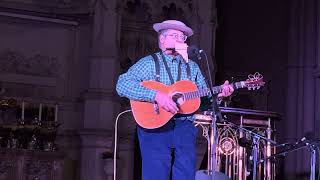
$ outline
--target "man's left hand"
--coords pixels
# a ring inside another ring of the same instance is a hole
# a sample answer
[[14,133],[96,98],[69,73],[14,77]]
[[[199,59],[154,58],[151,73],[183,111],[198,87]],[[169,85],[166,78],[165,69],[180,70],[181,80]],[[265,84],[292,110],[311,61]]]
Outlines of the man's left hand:
[[232,85],[230,85],[228,80],[226,80],[222,86],[222,92],[218,94],[218,97],[226,97],[231,95],[234,91],[234,89]]

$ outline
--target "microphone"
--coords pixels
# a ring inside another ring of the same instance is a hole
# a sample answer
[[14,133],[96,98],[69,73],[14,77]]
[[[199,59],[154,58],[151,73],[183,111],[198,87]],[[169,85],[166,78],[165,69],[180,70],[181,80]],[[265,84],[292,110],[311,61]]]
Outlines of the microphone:
[[251,148],[252,144],[252,141],[250,140],[245,137],[242,137],[238,139],[238,142],[239,146],[247,148]]
[[282,147],[286,147],[284,148],[288,147],[292,147],[296,145],[294,143],[290,143],[286,142],[286,143],[279,144],[274,146],[275,147],[280,147],[278,148]]
[[291,143],[288,142],[276,145],[275,147],[279,147],[279,148],[281,147],[288,148],[297,147],[295,146],[300,145],[306,143],[306,141],[309,139],[305,136],[303,137],[302,138],[295,142]]
[[304,143],[307,139],[305,136],[303,137],[295,143],[297,145],[301,143]]
[[199,61],[201,58],[201,53],[203,53],[203,50],[198,48],[198,47],[194,45],[190,45],[189,47],[188,45],[187,51],[188,55],[190,58],[191,59],[197,58]]
[[312,132],[307,132],[304,137],[303,137],[295,143],[297,144],[296,145],[300,144],[309,145],[307,144],[312,144],[320,142],[320,139],[315,137],[314,133]]

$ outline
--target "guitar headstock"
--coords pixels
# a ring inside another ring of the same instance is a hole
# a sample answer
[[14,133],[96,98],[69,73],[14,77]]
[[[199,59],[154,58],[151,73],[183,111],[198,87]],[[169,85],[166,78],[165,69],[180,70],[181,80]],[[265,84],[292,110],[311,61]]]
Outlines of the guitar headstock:
[[250,90],[254,90],[258,89],[262,86],[264,86],[265,82],[263,81],[263,77],[260,73],[256,72],[256,73],[252,75],[253,74],[248,75],[248,79],[245,82],[245,84],[249,91]]

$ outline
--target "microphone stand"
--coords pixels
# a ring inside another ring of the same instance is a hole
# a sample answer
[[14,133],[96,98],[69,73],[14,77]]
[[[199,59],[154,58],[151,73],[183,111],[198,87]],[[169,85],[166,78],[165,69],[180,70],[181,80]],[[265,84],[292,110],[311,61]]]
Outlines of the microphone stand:
[[316,148],[312,145],[309,146],[309,147],[311,151],[311,155],[310,170],[310,180],[315,180],[316,178],[316,166],[317,156],[317,152]]
[[316,176],[316,155],[317,149],[316,145],[311,143],[309,144],[307,143],[306,145],[308,146],[310,151],[311,151],[311,155],[310,168],[310,180],[315,180]]
[[316,153],[320,151],[319,150],[320,140],[318,139],[314,140],[304,142],[302,146],[298,144],[301,144],[301,140],[300,140],[295,143],[289,144],[291,143],[285,143],[285,144],[290,146],[291,144],[291,148],[290,148],[268,157],[260,160],[259,163],[261,163],[265,161],[266,160],[274,158],[281,156],[285,156],[289,153],[292,152],[308,147],[309,151],[311,152],[310,161],[310,180],[315,180],[316,176]]
[[237,125],[222,118],[221,112],[218,105],[217,106],[216,96],[213,97],[214,101],[212,103],[213,109],[212,114],[210,114],[212,117],[211,127],[210,144],[210,149],[208,161],[208,172],[210,172],[214,173],[214,172],[216,165],[216,146],[217,140],[216,131],[216,122],[219,121],[227,123],[240,129],[252,135],[252,139],[253,141],[252,146],[253,166],[253,173],[252,180],[256,180],[257,178],[257,169],[258,161],[259,147],[259,143],[260,139],[262,139],[273,145],[277,145],[278,144],[274,141],[263,136],[252,131]]
[[[208,172],[212,171],[212,177],[216,168],[216,148],[217,138],[216,133],[217,129],[216,124],[217,120],[223,121],[235,126],[240,129],[250,133],[253,137],[252,151],[253,157],[253,180],[256,180],[257,174],[258,152],[259,154],[259,139],[263,139],[270,143],[274,145],[278,144],[274,141],[270,139],[264,137],[252,131],[248,130],[233,123],[226,121],[222,118],[221,112],[217,103],[217,96],[212,92],[212,88],[209,88],[212,95],[212,121],[211,126],[210,145],[210,149],[211,149],[208,161]],[[209,76],[209,82],[211,87],[213,87],[210,68],[208,60],[206,53],[202,50],[197,54],[198,59],[202,59],[201,58],[200,54],[204,54],[206,61],[207,68]],[[209,162],[210,159],[210,164]]]
[[[260,135],[244,128],[232,123],[227,121],[230,124],[232,124],[240,129],[244,130],[244,131],[248,132],[253,135],[253,146],[252,150],[253,156],[253,180],[256,180],[257,169],[258,155],[259,148],[258,145],[260,139],[263,139],[272,144],[277,144],[275,141],[271,140]],[[213,96],[212,98],[213,118],[211,126],[213,130],[212,129],[213,132],[211,133],[216,133],[216,124],[217,118],[218,116],[221,121],[225,121],[224,120],[222,117],[221,112],[217,104],[216,97],[217,96]],[[203,51],[199,51],[205,55],[205,57],[209,74],[210,86],[213,87],[209,65],[208,59],[206,53]],[[215,158],[215,149],[214,150],[210,156],[212,157],[214,156]],[[215,148],[217,144],[213,145],[213,143],[211,148]],[[211,163],[212,167],[215,167],[212,161]],[[211,87],[210,90],[211,91],[212,91]]]
[[209,147],[210,152],[208,152],[210,158],[208,158],[208,170],[209,174],[211,171],[212,175],[213,175],[216,170],[216,164],[217,160],[216,159],[216,155],[217,137],[217,122],[221,116],[221,113],[217,104],[216,97],[217,96],[213,96],[212,99],[212,109],[213,114],[211,115],[212,119],[210,126],[210,149]]
[[222,118],[221,113],[217,104],[217,96],[214,96],[212,90],[213,85],[212,76],[211,74],[209,62],[206,53],[203,51],[200,53],[197,53],[197,57],[199,61],[201,59],[201,53],[202,53],[205,57],[208,74],[210,88],[209,88],[212,95],[212,100],[211,98],[212,104],[212,112],[214,113],[212,116],[211,126],[210,131],[210,148],[210,152],[208,152],[208,157],[209,155],[208,162],[208,174],[213,173],[210,175],[214,176],[214,172],[216,171],[216,153],[217,139],[216,132],[217,134],[217,129],[216,124],[218,115],[220,118],[221,116]]
[[216,156],[216,150],[218,137],[217,134],[217,121],[222,121],[223,119],[221,113],[221,112],[217,103],[217,95],[214,95],[212,87],[213,87],[212,75],[211,74],[209,62],[206,53],[202,50],[197,50],[197,59],[199,60],[201,59],[201,55],[202,53],[205,57],[208,74],[210,89],[209,87],[212,96],[211,100],[212,112],[214,112],[210,115],[212,120],[210,126],[210,142],[208,145],[208,165],[207,172],[210,177],[211,175],[211,180],[217,179],[222,180],[229,180],[228,176],[222,173],[217,171],[216,167],[217,163]]
[[237,128],[247,132],[252,135],[252,141],[253,139],[252,147],[253,165],[253,174],[252,179],[255,180],[257,179],[257,166],[258,162],[259,146],[259,140],[262,139],[266,141],[271,144],[276,145],[278,144],[274,141],[263,136],[252,131],[237,125],[228,121],[224,121],[227,123],[232,125],[233,126],[237,127]]

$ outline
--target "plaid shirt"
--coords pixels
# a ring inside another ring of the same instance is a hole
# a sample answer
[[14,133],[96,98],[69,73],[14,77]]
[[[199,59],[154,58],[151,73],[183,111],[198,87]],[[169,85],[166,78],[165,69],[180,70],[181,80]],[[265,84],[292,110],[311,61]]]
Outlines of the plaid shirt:
[[[153,59],[151,55],[141,58],[137,63],[136,63],[125,73],[119,76],[118,83],[117,81],[116,89],[119,95],[134,100],[154,102],[157,91],[143,87],[140,83],[147,80],[155,80],[156,78],[155,64]],[[166,61],[171,72],[173,78],[175,82],[177,81],[178,71],[178,65],[181,60],[181,76],[180,80],[188,80],[187,73],[187,68],[186,64],[183,59],[179,55],[174,59],[170,56],[164,54]],[[196,84],[199,89],[206,88],[207,86],[204,78],[202,74],[198,65],[194,61],[189,60],[189,64],[191,72],[191,80]],[[169,76],[165,68],[161,54],[158,51],[156,54],[160,61],[160,82],[169,86],[171,83]]]

